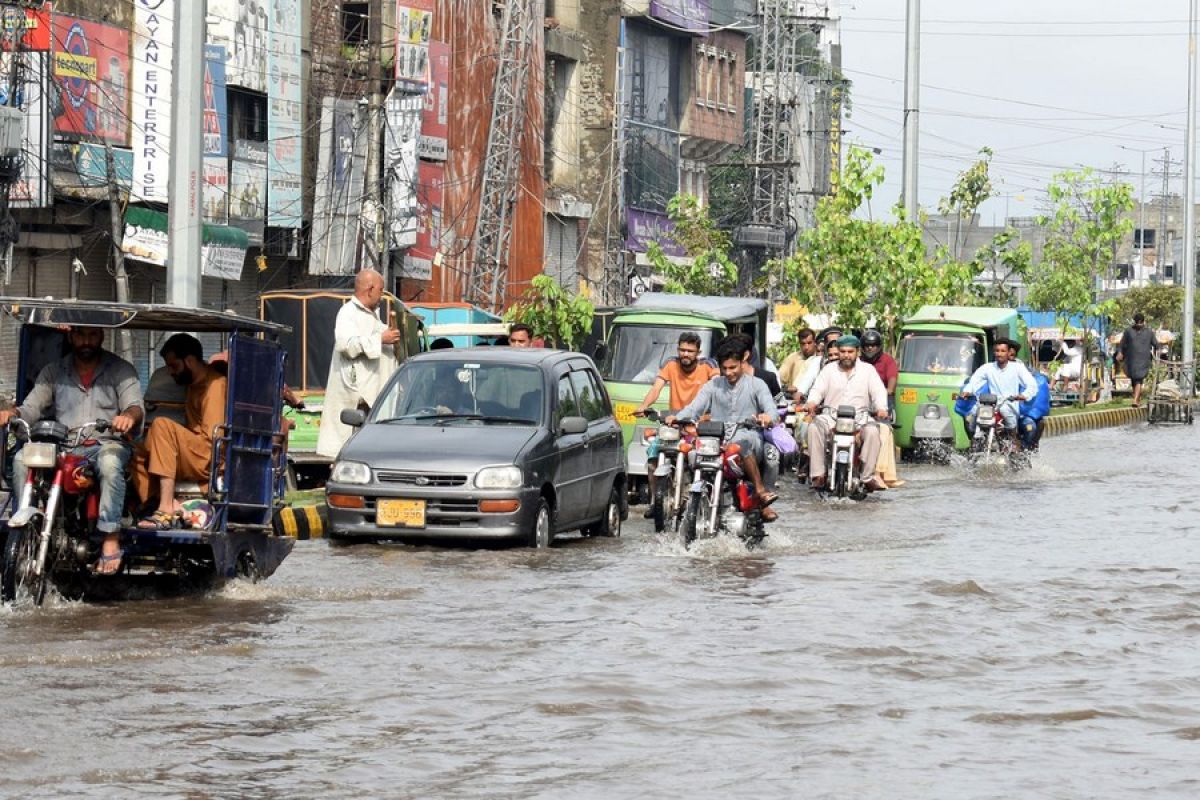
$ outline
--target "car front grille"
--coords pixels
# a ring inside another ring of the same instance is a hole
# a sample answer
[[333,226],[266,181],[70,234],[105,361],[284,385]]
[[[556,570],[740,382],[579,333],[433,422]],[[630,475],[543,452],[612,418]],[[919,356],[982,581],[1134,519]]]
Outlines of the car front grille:
[[457,487],[464,486],[467,481],[467,475],[429,474],[413,472],[385,471],[380,470],[375,474],[379,482],[407,486],[434,487]]

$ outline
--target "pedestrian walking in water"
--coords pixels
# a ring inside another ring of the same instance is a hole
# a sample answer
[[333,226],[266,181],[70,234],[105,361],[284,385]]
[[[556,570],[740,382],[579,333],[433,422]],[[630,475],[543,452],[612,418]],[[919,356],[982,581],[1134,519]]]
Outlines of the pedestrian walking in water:
[[1153,331],[1146,328],[1143,314],[1139,312],[1134,315],[1132,327],[1128,328],[1124,333],[1118,349],[1117,359],[1123,363],[1127,375],[1130,379],[1133,391],[1133,407],[1140,407],[1143,384],[1150,368],[1155,343]]

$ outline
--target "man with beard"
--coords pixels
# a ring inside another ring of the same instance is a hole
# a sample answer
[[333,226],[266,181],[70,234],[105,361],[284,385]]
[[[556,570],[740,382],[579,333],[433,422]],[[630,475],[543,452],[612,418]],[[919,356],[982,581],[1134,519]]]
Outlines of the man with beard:
[[[72,452],[85,456],[94,466],[101,488],[97,528],[104,536],[100,558],[95,569],[98,574],[113,574],[120,568],[121,552],[119,534],[126,493],[125,470],[131,455],[131,447],[121,437],[135,429],[144,417],[143,399],[137,372],[130,363],[102,348],[104,333],[100,328],[73,327],[68,336],[73,353],[43,368],[20,408],[0,411],[0,427],[16,416],[32,424],[48,414],[74,432],[86,424],[101,420],[111,422],[111,431],[95,434]],[[13,463],[14,487],[24,486],[27,473],[22,452],[18,452]]]
[[210,475],[213,431],[225,422],[226,378],[204,361],[201,342],[189,334],[174,334],[159,351],[174,381],[186,387],[185,406],[186,426],[161,416],[153,421],[146,436],[144,447],[135,461],[131,480],[142,504],[146,505],[157,494],[158,508],[138,523],[138,529],[165,530],[175,526],[179,509],[175,499],[176,481],[183,480],[207,483]]
[[[875,367],[859,360],[860,339],[847,334],[836,341],[838,360],[823,369],[808,396],[806,410],[810,415],[818,412],[822,406],[834,409],[845,404],[855,408],[861,443],[860,456],[862,464],[863,485],[872,490],[882,490],[888,487],[875,473],[881,445],[879,426],[870,418],[872,414],[880,421],[889,419],[888,402],[886,389]],[[814,489],[824,488],[826,480],[826,447],[835,425],[835,418],[827,414],[820,414],[809,427],[810,482]]]

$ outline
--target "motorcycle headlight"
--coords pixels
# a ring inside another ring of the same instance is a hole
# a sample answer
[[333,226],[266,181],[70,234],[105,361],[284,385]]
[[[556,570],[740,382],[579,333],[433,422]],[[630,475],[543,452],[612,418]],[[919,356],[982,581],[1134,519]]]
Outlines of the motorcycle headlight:
[[329,472],[329,480],[335,483],[343,483],[362,484],[371,482],[371,468],[358,461],[338,461]]
[[698,440],[696,453],[701,456],[715,456],[720,454],[720,440],[712,437],[702,437]]
[[24,465],[28,468],[50,468],[56,465],[56,445],[51,442],[27,442],[22,449]]
[[661,426],[658,430],[657,435],[660,441],[664,443],[672,443],[680,441],[680,433],[678,429],[670,426]]
[[837,418],[835,425],[835,431],[839,434],[854,434],[856,431],[856,421],[852,418]]
[[475,487],[482,489],[516,489],[521,487],[523,483],[523,474],[518,466],[505,466],[487,467],[480,470],[475,477]]

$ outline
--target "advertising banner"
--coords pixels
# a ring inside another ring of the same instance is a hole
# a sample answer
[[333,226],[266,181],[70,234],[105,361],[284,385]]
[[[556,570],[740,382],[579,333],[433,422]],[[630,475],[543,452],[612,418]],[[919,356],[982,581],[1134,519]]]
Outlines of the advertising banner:
[[[87,193],[71,191],[75,189],[97,189],[107,187],[110,182],[104,146],[91,143],[58,142],[53,145],[52,156],[52,165],[58,176],[56,190],[69,196],[88,197]],[[113,148],[113,168],[117,186],[123,191],[129,191],[132,183],[133,165],[133,154],[128,148]]]
[[227,79],[227,84],[267,93],[268,27],[266,0],[208,0],[208,15],[216,21],[209,28],[209,42],[224,45],[229,55]]
[[433,12],[435,0],[398,0],[396,15],[397,31],[395,61],[395,72],[396,86],[405,91],[420,93],[425,91],[430,81],[429,46],[433,23]]
[[387,249],[396,250],[412,246],[416,241],[418,211],[416,198],[418,131],[421,127],[421,119],[426,103],[418,96],[399,92],[394,89],[389,93],[386,104],[385,162],[388,239]]
[[271,0],[270,47],[268,67],[268,127],[270,143],[268,153],[267,223],[275,227],[300,228],[303,224],[302,188],[303,152],[303,101],[301,43],[301,17],[299,0]]
[[445,42],[431,41],[429,47],[430,69],[430,82],[425,95],[418,149],[419,158],[441,161],[447,160],[448,144],[448,88],[450,73],[451,47]]
[[674,226],[667,214],[633,208],[627,208],[627,224],[626,249],[637,252],[647,252],[650,243],[657,242],[667,256],[686,257],[686,251],[671,238]]
[[226,83],[226,51],[224,45],[205,45],[205,68],[203,90],[203,180],[202,215],[204,220],[224,225],[228,223],[229,195],[229,137]]
[[53,62],[52,73],[60,101],[54,105],[54,132],[71,138],[81,136],[103,140],[122,145],[129,144],[130,33],[126,30],[61,14],[55,14],[52,19],[53,41]]
[[[42,208],[53,204],[49,181],[49,159],[51,138],[49,128],[49,98],[45,90],[48,66],[48,55],[43,52],[18,53],[6,52],[0,58],[0,105],[10,105],[10,99],[23,110],[22,165],[18,180],[10,187],[9,204],[15,208]],[[16,89],[16,96],[11,98],[12,59],[23,59],[22,86]]]
[[431,280],[434,257],[441,243],[443,197],[444,163],[420,161],[418,171],[417,201],[418,205],[418,227],[415,245],[410,248],[404,258],[401,276],[421,280]]
[[[128,257],[160,266],[166,266],[168,251],[168,219],[167,214],[140,207],[130,207],[125,214],[125,223],[121,249]],[[202,263],[202,275],[228,280],[240,280],[249,241],[244,232],[234,228],[204,225],[202,233],[201,259]]]
[[[51,3],[45,3],[39,8],[21,8],[15,5],[6,5],[0,8],[0,49],[7,51],[17,49],[26,51],[47,52],[51,50]],[[19,42],[19,47],[13,47]]]
[[353,275],[356,270],[356,259],[363,199],[367,140],[366,125],[358,117],[355,100],[326,97],[322,103],[308,273],[315,275]]
[[708,0],[650,0],[649,7],[649,16],[676,28],[699,34],[705,33],[708,28],[710,9]]
[[267,143],[241,140],[236,140],[230,169],[229,224],[246,232],[252,245],[259,245],[263,243],[267,173]]
[[132,195],[135,201],[167,202],[168,186],[171,112],[173,19],[176,0],[134,0],[133,55],[132,148],[134,155],[134,180]]

